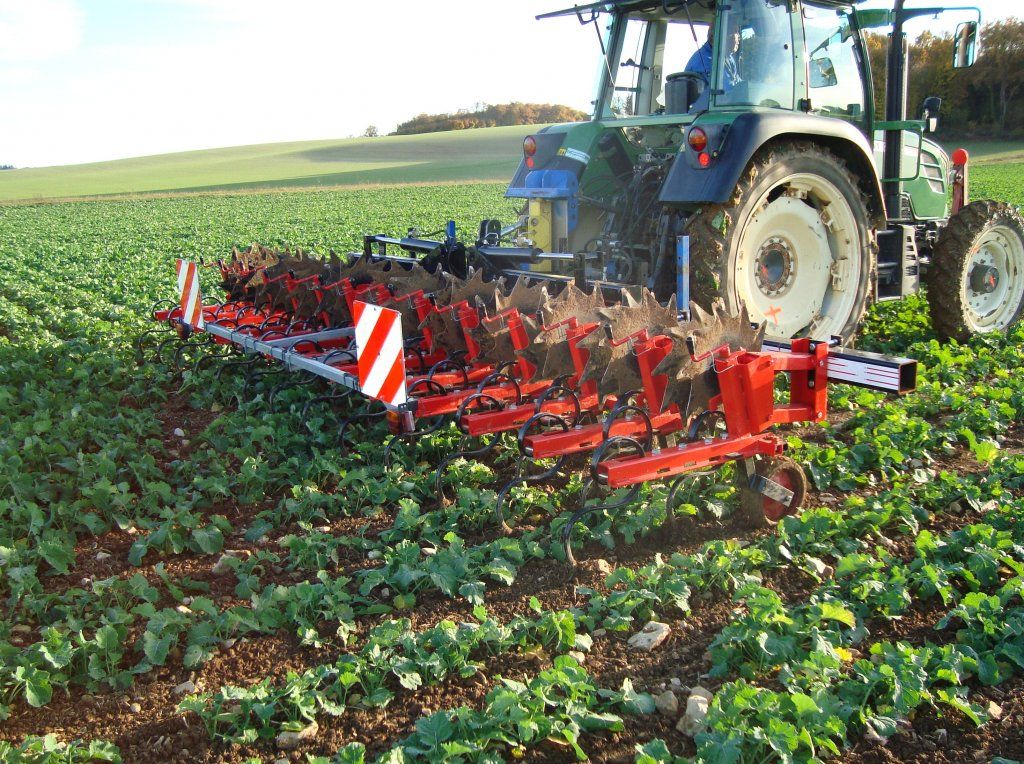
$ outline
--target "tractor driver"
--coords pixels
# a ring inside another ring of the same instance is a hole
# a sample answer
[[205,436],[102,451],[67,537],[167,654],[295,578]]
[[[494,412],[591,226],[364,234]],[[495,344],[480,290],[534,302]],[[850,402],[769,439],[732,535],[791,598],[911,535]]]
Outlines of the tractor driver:
[[[713,46],[715,27],[715,20],[709,24],[707,42],[693,54],[686,66],[684,71],[696,73],[702,76],[707,84],[710,84],[713,65]],[[739,48],[740,40],[740,30],[730,22],[729,31],[726,37],[726,43],[728,50],[723,62],[723,87],[727,91],[733,88],[740,80],[735,55]]]

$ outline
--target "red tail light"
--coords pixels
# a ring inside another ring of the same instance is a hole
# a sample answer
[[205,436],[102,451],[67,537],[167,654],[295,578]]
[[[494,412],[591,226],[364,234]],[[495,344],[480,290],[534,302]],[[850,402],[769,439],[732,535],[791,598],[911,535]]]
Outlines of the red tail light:
[[528,136],[524,139],[523,150],[526,157],[530,157],[534,156],[537,150],[537,144],[535,138],[532,136]]
[[703,152],[707,148],[708,140],[705,131],[698,127],[690,128],[687,138],[689,146],[697,153]]

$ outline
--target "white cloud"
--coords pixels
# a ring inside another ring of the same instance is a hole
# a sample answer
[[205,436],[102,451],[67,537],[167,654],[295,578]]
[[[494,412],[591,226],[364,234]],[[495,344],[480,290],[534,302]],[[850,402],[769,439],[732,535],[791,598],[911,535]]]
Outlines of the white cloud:
[[73,0],[0,0],[0,60],[21,63],[43,61],[70,53],[78,47],[82,38],[83,15],[80,9]]

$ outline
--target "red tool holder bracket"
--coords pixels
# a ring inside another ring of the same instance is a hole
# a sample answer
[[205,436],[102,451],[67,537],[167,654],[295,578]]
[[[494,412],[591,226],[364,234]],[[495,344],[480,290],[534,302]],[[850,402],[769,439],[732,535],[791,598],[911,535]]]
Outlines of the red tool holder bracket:
[[[668,479],[686,473],[717,467],[727,462],[760,456],[769,457],[781,454],[785,450],[782,439],[766,430],[776,425],[825,420],[827,413],[828,345],[804,339],[793,340],[791,352],[768,352],[730,351],[727,346],[713,351],[713,365],[720,393],[711,400],[709,410],[722,412],[726,427],[725,434],[652,451],[641,456],[626,456],[608,459],[595,464],[595,474],[603,484],[615,489],[650,481]],[[778,372],[790,375],[789,404],[775,404],[775,385]]]

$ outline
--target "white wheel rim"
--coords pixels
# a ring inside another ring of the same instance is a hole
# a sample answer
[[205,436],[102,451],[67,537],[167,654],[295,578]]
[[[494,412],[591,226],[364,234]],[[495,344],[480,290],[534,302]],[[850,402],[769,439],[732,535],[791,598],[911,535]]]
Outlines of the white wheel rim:
[[766,321],[768,334],[783,337],[802,335],[818,339],[827,339],[844,331],[856,306],[863,255],[859,229],[850,204],[836,186],[822,177],[809,174],[795,174],[784,179],[762,195],[740,233],[737,257],[735,285],[737,297],[746,305],[753,320]]
[[974,332],[990,332],[1004,329],[1012,323],[1024,296],[1024,242],[1015,230],[1005,225],[996,225],[986,231],[971,250],[961,286],[961,294],[965,307],[965,320]]

